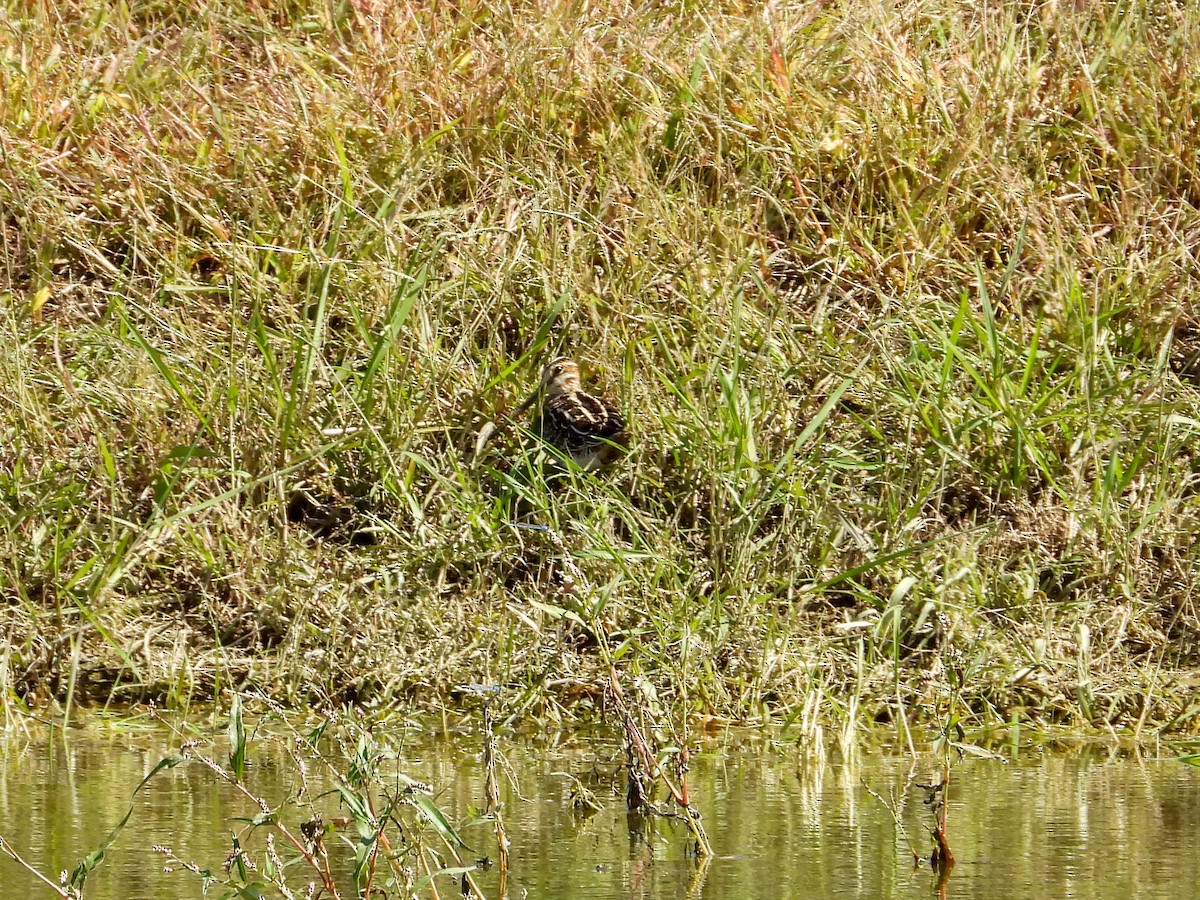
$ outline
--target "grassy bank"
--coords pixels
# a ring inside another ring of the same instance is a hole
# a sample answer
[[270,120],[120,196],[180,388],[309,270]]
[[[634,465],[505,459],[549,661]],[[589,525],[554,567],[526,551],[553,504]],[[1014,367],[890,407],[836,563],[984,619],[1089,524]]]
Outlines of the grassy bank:
[[[1196,605],[1198,288],[1200,12],[1165,0],[1095,3],[834,2],[795,4],[382,4],[6,3],[0,19],[0,386],[0,542],[5,702],[153,701],[180,706],[237,688],[291,703],[450,703],[459,683],[502,683],[517,714],[567,718],[601,706],[609,652],[629,685],[677,712],[852,730],[874,721],[1048,722],[1183,731],[1200,729],[1200,608]],[[478,430],[512,410],[555,354],[573,354],[629,413],[636,446],[611,475],[550,478],[519,429],[505,429],[476,456]]]

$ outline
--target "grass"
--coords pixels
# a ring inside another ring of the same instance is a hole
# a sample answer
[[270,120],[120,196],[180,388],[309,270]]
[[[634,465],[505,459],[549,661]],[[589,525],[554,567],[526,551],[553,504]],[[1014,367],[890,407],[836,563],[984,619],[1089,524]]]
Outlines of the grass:
[[[573,721],[601,714],[609,658],[646,703],[696,718],[786,722],[852,737],[872,722],[1034,723],[1174,732],[1200,729],[1200,612],[1196,599],[1197,279],[1200,13],[1169,1],[964,5],[938,0],[781,5],[453,4],[9,3],[0,17],[0,385],[0,541],[5,712],[47,704],[155,702],[176,708],[246,689],[288,704],[444,705],[464,683],[506,684],[510,717]],[[477,434],[513,409],[555,354],[573,354],[629,413],[636,446],[609,476],[554,475],[519,429],[505,429],[475,457]],[[579,586],[548,533],[515,524],[553,527],[588,580]]]

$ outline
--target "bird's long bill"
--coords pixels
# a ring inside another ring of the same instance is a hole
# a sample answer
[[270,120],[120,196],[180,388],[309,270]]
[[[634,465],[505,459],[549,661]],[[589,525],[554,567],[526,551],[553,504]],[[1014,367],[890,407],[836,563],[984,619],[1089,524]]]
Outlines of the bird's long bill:
[[514,416],[522,414],[532,406],[540,392],[540,387],[532,392],[520,405],[513,413]]

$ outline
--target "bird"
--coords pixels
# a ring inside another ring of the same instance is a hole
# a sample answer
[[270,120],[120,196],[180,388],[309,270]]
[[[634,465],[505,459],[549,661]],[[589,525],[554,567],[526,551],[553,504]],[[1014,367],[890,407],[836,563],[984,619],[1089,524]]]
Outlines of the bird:
[[625,419],[614,403],[583,391],[579,364],[571,359],[560,355],[545,366],[539,385],[516,411],[523,414],[540,396],[541,404],[533,422],[533,430],[544,441],[554,447],[585,471],[593,472],[613,462],[628,449],[629,436]]

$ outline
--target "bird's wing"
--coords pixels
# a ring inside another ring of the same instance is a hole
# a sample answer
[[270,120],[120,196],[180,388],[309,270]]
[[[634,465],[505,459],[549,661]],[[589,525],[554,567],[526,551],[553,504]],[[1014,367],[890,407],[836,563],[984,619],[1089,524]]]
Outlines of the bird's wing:
[[541,415],[540,430],[544,438],[557,445],[571,449],[586,449],[621,436],[625,429],[624,419],[615,407],[601,399],[582,392],[553,397],[544,404]]

